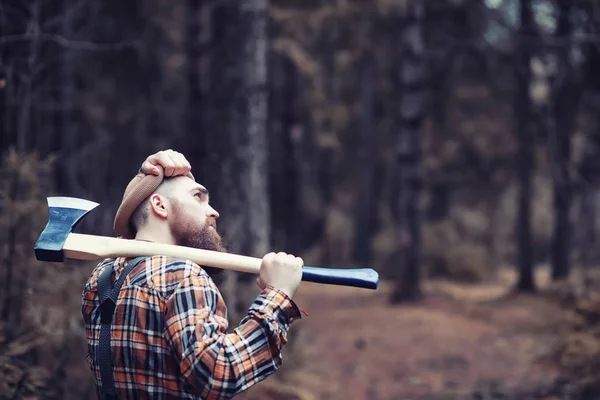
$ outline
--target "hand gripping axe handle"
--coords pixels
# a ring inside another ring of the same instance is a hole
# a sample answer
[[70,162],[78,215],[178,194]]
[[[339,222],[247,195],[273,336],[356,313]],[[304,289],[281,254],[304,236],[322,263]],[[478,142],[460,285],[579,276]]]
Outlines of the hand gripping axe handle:
[[[34,247],[36,258],[40,261],[63,262],[65,258],[84,260],[98,260],[111,257],[132,257],[162,255],[190,260],[200,265],[242,272],[258,274],[262,260],[258,258],[174,245],[74,233],[71,232],[85,215],[100,204],[88,200],[69,197],[47,197],[49,211],[47,225],[41,233]],[[302,280],[317,283],[373,289],[377,289],[379,278],[378,272],[370,268],[345,269],[304,266]]]

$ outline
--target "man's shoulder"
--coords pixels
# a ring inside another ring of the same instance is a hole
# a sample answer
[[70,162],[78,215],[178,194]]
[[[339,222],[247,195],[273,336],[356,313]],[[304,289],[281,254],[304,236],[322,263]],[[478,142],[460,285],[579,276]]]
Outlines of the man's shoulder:
[[185,259],[166,256],[154,256],[146,258],[142,279],[146,280],[149,286],[162,293],[167,294],[171,293],[183,280],[194,277],[205,277],[210,280],[207,274],[200,265],[192,261]]
[[[183,280],[194,277],[205,278],[209,283],[211,279],[203,268],[198,264],[190,260],[179,258],[158,255],[147,257],[131,271],[128,277],[129,284],[142,287],[147,287],[166,295],[173,291]],[[97,291],[98,276],[107,268],[112,268],[116,271],[120,269],[125,263],[125,258],[122,257],[118,258],[108,258],[101,261],[95,267],[87,281],[85,287],[84,291]]]
[[107,268],[113,268],[118,259],[112,258],[106,258],[99,262],[92,271],[84,287],[84,291],[96,291],[97,287],[98,279],[101,273]]

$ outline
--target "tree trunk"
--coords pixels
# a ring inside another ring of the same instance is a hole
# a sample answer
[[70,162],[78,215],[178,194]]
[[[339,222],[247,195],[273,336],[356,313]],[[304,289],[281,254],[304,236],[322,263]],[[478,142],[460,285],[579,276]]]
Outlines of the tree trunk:
[[[184,140],[186,153],[190,160],[192,166],[196,165],[195,161],[204,159],[204,139],[205,131],[203,122],[203,96],[201,80],[201,61],[203,44],[202,31],[202,0],[188,0],[187,4],[186,21],[187,76],[188,97],[187,108],[186,134]],[[178,147],[185,148],[182,142]]]
[[492,172],[491,177],[492,181],[488,188],[489,192],[484,198],[486,206],[488,228],[486,244],[488,249],[488,259],[490,264],[489,266],[491,270],[490,279],[491,281],[495,281],[498,276],[498,269],[500,262],[499,257],[500,253],[499,248],[499,237],[500,215],[499,210],[500,204],[500,185],[494,181],[495,178]]
[[530,292],[535,291],[533,264],[531,225],[531,177],[533,165],[533,137],[531,127],[531,101],[528,89],[531,77],[530,65],[531,53],[531,46],[528,42],[533,34],[533,24],[531,6],[531,0],[521,0],[520,5],[521,21],[517,35],[517,39],[515,71],[515,89],[514,110],[516,134],[519,145],[517,152],[516,171],[519,186],[518,207],[516,234],[518,246],[518,264],[519,278],[517,286],[517,291]]
[[564,279],[568,277],[570,269],[571,227],[569,216],[572,196],[572,188],[569,170],[571,159],[571,133],[577,111],[580,89],[574,78],[574,71],[570,62],[570,44],[568,40],[571,34],[572,28],[569,18],[572,4],[562,1],[559,6],[559,20],[557,30],[558,41],[564,42],[558,50],[558,57],[559,63],[557,85],[553,107],[553,111],[555,122],[554,126],[555,130],[550,142],[551,147],[554,190],[553,194],[555,219],[552,243],[552,276],[554,280]]
[[242,137],[237,146],[242,151],[237,156],[242,165],[246,167],[245,171],[237,171],[245,175],[242,181],[245,193],[247,221],[246,231],[242,240],[242,253],[254,256],[263,256],[270,247],[270,216],[268,198],[267,161],[267,94],[266,90],[268,41],[266,28],[267,22],[267,0],[246,0],[240,6],[240,17],[238,27],[244,36],[240,37],[242,58],[240,64],[242,81],[241,92],[236,96],[232,116],[231,133]]
[[[10,132],[9,117],[10,108],[9,107],[10,92],[7,87],[8,83],[8,66],[0,66],[0,157],[2,157],[4,153],[8,148],[10,144],[9,133]],[[0,25],[0,37],[7,34],[5,26]],[[3,60],[6,56],[7,50],[0,51],[0,56]]]
[[[597,262],[596,255],[595,246],[597,213],[596,207],[597,201],[597,194],[596,183],[592,180],[586,180],[585,187],[581,194],[580,205],[580,224],[581,230],[580,251],[580,264],[586,271]],[[600,154],[597,152],[595,158]]]
[[18,110],[16,147],[17,151],[21,153],[25,151],[31,141],[32,129],[32,107],[34,86],[33,82],[36,68],[39,61],[40,33],[38,29],[40,22],[40,3],[36,0],[31,3],[31,25],[34,29],[29,40],[27,56],[27,70],[23,75],[18,85],[18,90],[17,99],[18,103],[17,110]]
[[[76,153],[79,147],[77,130],[75,124],[75,114],[74,110],[75,100],[75,90],[73,60],[73,51],[65,47],[60,47],[60,61],[58,67],[58,122],[58,130],[57,134],[60,139],[60,147],[61,159],[58,190],[73,196],[83,196],[83,190],[80,186],[77,179],[77,171],[79,170],[76,159]],[[62,36],[68,39],[72,37],[72,22],[68,12],[69,0],[62,0],[63,8],[63,15],[60,30]]]
[[363,58],[362,67],[361,92],[361,107],[362,111],[360,128],[360,147],[358,151],[358,162],[360,166],[360,175],[359,179],[360,193],[357,200],[355,212],[354,259],[360,265],[366,266],[371,262],[372,246],[371,240],[373,231],[374,208],[374,196],[375,192],[374,181],[374,171],[375,123],[374,119],[375,65],[375,55],[368,50]]
[[[581,181],[581,189],[579,223],[579,238],[578,242],[579,250],[579,260],[582,267],[587,271],[598,262],[596,247],[596,230],[597,212],[596,208],[597,200],[597,190],[598,180],[600,176],[600,166],[597,160],[600,155],[600,117],[596,116],[594,123],[587,135],[582,159],[579,170]],[[597,98],[595,102],[600,102]]]
[[425,112],[425,87],[424,34],[423,29],[425,9],[424,0],[415,0],[410,2],[404,28],[401,35],[402,49],[399,59],[398,73],[402,96],[399,109],[399,123],[394,174],[393,214],[395,222],[398,245],[396,256],[396,266],[398,274],[391,298],[392,302],[417,299],[421,296],[420,281],[420,249],[421,251],[419,196],[421,185],[421,152],[420,139]]
[[297,123],[296,107],[297,91],[297,71],[291,60],[273,52],[271,56],[269,87],[269,104],[268,108],[269,116],[269,186],[271,210],[271,240],[274,248],[295,254],[299,252],[298,234],[301,230],[299,226],[301,220],[299,204],[300,185],[299,178],[299,166],[294,155],[298,140],[294,127]]
[[[216,142],[209,147],[214,151],[213,167],[220,165],[219,179],[213,181],[218,200],[215,205],[221,214],[219,225],[229,246],[229,251],[249,256],[262,257],[270,249],[270,213],[267,180],[267,101],[266,84],[267,62],[267,0],[246,0],[218,5],[215,10],[215,27],[219,50],[213,57],[219,57],[219,68],[213,70],[214,78],[212,96],[215,120],[211,124]],[[227,287],[232,321],[238,321],[246,312],[255,295],[254,286],[254,275],[234,273],[229,275]]]

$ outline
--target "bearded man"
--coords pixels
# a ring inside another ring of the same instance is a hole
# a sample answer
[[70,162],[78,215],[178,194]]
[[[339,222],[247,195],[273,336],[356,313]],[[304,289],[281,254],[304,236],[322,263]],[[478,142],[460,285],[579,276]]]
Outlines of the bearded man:
[[[283,253],[269,253],[263,257],[257,282],[261,290],[249,309],[247,315],[233,331],[228,333],[227,308],[215,283],[205,268],[189,260],[172,258],[160,255],[132,259],[121,257],[102,260],[93,271],[84,288],[82,310],[88,342],[88,363],[95,377],[98,399],[225,399],[233,397],[277,371],[282,363],[281,350],[286,343],[289,326],[302,315],[292,299],[301,281],[303,262],[301,258]],[[114,221],[115,232],[124,239],[179,245],[217,251],[225,251],[216,224],[219,214],[209,203],[208,190],[194,180],[189,162],[183,155],[171,149],[150,155],[127,187]]]

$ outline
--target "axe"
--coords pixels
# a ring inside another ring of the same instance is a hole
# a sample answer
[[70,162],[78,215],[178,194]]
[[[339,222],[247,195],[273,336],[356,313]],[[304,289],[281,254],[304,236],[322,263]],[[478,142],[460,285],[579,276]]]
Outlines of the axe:
[[[72,231],[85,215],[100,204],[88,200],[69,197],[47,197],[49,210],[48,222],[35,244],[34,249],[37,261],[63,262],[65,258],[84,260],[99,260],[112,257],[131,257],[160,255],[188,259],[200,265],[242,272],[258,274],[262,260],[258,258],[174,245],[92,235],[72,233]],[[304,266],[302,280],[317,283],[373,289],[377,289],[379,278],[378,272],[370,268],[344,269]]]

